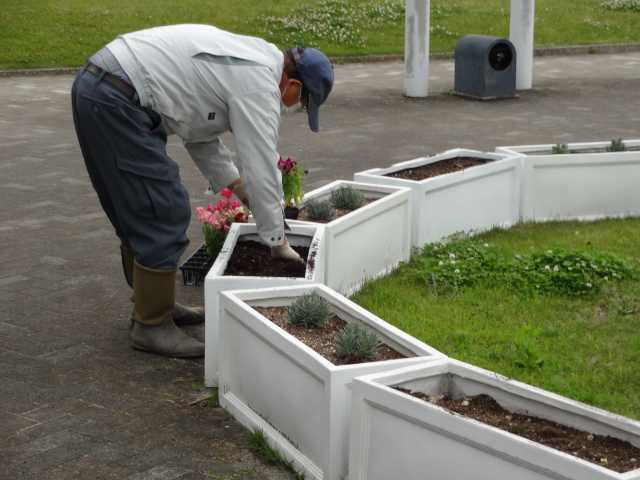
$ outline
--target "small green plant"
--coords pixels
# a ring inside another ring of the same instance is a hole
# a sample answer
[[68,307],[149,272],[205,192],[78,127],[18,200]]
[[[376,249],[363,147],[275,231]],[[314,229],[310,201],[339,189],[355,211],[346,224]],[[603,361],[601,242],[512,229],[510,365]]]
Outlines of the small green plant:
[[288,308],[288,320],[290,324],[298,326],[321,328],[325,326],[329,319],[331,314],[328,302],[314,291],[313,293],[303,295],[295,300]]
[[337,209],[354,210],[361,207],[366,203],[366,199],[364,195],[350,186],[345,186],[331,192],[331,204]]
[[275,449],[269,444],[267,439],[262,430],[255,430],[249,434],[249,446],[250,450],[268,464],[281,467],[290,472],[294,475],[295,480],[304,480],[306,476],[296,471],[292,462],[286,460],[279,451]]
[[608,153],[609,152],[619,152],[626,151],[627,149],[625,144],[624,143],[623,139],[619,138],[617,139],[612,139],[610,144],[607,148]]
[[364,327],[350,322],[339,334],[336,340],[336,355],[343,360],[349,360],[368,361],[375,358],[376,350],[379,344],[378,338],[375,334]]
[[323,221],[327,222],[331,220],[335,217],[336,212],[332,205],[329,201],[323,201],[309,200],[304,207],[305,214],[309,219],[317,221]]
[[554,145],[552,148],[552,154],[567,154],[571,153],[569,149],[567,144],[559,144],[561,143]]

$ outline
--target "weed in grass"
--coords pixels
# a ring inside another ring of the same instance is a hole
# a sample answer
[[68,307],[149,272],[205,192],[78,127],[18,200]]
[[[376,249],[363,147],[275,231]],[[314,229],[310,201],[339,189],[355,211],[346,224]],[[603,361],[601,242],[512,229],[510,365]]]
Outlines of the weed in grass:
[[553,250],[534,250],[526,254],[517,254],[512,258],[500,254],[498,250],[487,243],[481,243],[474,240],[463,239],[444,244],[433,244],[425,247],[421,256],[411,262],[409,268],[414,279],[424,283],[434,295],[454,295],[464,288],[482,284],[489,285],[502,286],[523,294],[535,293],[549,295],[588,296],[599,292],[603,286],[610,282],[617,282],[631,278],[634,273],[633,268],[626,262],[611,255],[592,251],[588,252],[558,248]]
[[640,0],[607,0],[601,3],[601,5],[604,8],[608,10],[622,10],[640,12]]
[[264,16],[261,20],[269,26],[269,36],[277,32],[283,42],[290,45],[309,46],[317,46],[324,41],[364,48],[366,41],[363,33],[364,29],[402,21],[404,17],[404,4],[397,0],[386,0],[375,2],[371,4],[358,4],[345,0],[324,0],[315,6],[306,6],[296,9],[289,15],[281,17],[273,16]]
[[262,430],[256,430],[249,434],[249,448],[266,463],[272,465],[279,466],[293,473],[296,480],[304,480],[306,476],[296,471],[292,462],[288,461],[281,455],[279,451],[273,448],[268,441]]

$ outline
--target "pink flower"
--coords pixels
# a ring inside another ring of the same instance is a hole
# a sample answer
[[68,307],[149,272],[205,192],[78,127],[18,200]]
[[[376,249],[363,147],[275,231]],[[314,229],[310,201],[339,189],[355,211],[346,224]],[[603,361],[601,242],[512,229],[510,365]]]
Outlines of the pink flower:
[[228,199],[233,195],[233,191],[232,190],[228,188],[224,188],[221,192],[221,196]]
[[236,200],[232,200],[230,204],[230,207],[233,209],[237,209],[241,207],[241,203],[240,202]]

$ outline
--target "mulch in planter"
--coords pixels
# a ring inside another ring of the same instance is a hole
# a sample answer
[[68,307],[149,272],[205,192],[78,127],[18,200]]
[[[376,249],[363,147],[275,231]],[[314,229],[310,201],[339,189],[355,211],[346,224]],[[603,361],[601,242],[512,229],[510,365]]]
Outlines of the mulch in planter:
[[473,157],[456,157],[454,158],[441,160],[433,163],[413,168],[410,168],[387,174],[384,176],[418,181],[462,170],[491,162],[492,160]]
[[[310,221],[318,223],[325,224],[329,222],[325,220],[318,220],[309,218],[304,207],[300,209],[298,219],[301,220]],[[339,218],[353,211],[358,209],[335,209],[335,216],[332,220]],[[366,198],[365,202],[362,206],[357,208],[361,208],[379,199],[380,198]]]
[[[307,263],[303,264],[296,262],[272,258],[269,247],[257,241],[245,240],[237,243],[232,253],[226,268],[224,275],[243,276],[284,277],[297,277],[304,278],[306,273]],[[303,259],[307,259],[309,251],[309,247],[293,246],[292,247]]]
[[382,343],[378,347],[374,360],[352,359],[341,359],[337,356],[335,346],[337,337],[340,332],[347,324],[345,321],[334,315],[325,327],[321,328],[298,326],[291,325],[288,321],[288,312],[286,307],[253,307],[259,312],[279,327],[291,334],[335,365],[346,365],[405,358],[406,356],[398,352],[387,345]]
[[640,449],[625,441],[608,436],[596,435],[535,417],[510,412],[502,408],[492,397],[483,394],[454,400],[446,396],[432,396],[398,387],[395,389],[442,407],[448,410],[555,449],[617,472],[622,473],[640,468]]

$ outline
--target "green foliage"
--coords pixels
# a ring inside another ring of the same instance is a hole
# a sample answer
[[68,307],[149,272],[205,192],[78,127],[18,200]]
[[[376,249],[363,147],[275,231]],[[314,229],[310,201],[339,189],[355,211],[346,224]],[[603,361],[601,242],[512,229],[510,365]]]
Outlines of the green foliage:
[[312,200],[307,202],[304,208],[307,217],[312,220],[321,221],[328,221],[332,220],[335,216],[336,212],[332,205],[329,201],[316,201]]
[[248,440],[250,450],[265,462],[265,463],[281,467],[290,472],[294,475],[295,480],[304,480],[305,476],[295,470],[295,468],[292,462],[288,461],[281,455],[279,451],[275,449],[269,444],[267,439],[262,430],[255,430],[249,434]]
[[612,139],[610,144],[607,148],[608,153],[609,152],[617,152],[626,151],[627,149],[622,138],[617,138],[619,139]]
[[625,11],[623,10],[631,11],[640,12],[640,0],[607,0],[601,3],[601,5],[604,8],[608,10],[614,10]]
[[434,244],[425,246],[422,256],[414,258],[410,266],[414,278],[426,283],[431,292],[437,295],[447,295],[458,292],[463,288],[481,284],[507,287],[521,294],[533,294],[583,296],[595,294],[606,284],[631,278],[634,270],[625,262],[611,255],[594,251],[588,252],[559,248],[551,250],[533,250],[526,254],[516,254],[512,257],[501,254],[495,247],[473,240],[464,239],[453,241],[447,244]]
[[552,147],[552,154],[568,154],[572,152],[569,149],[567,144],[557,144]]
[[353,323],[349,323],[345,327],[338,335],[336,339],[336,353],[339,358],[345,360],[369,361],[375,358],[376,350],[379,344],[377,336],[366,328],[360,325]]
[[313,293],[303,295],[297,298],[288,308],[288,320],[290,324],[299,326],[320,328],[325,326],[329,319],[331,314],[328,302],[314,291]]
[[337,209],[354,210],[361,207],[366,203],[366,199],[364,195],[350,186],[344,186],[331,192],[331,204]]
[[209,255],[215,258],[221,250],[226,238],[226,234],[223,232],[214,228],[211,224],[204,223],[202,227],[203,231],[203,235],[207,251]]
[[284,196],[285,206],[299,206],[304,194],[303,189],[303,185],[304,169],[298,165],[288,173],[282,172],[282,183]]

